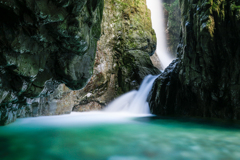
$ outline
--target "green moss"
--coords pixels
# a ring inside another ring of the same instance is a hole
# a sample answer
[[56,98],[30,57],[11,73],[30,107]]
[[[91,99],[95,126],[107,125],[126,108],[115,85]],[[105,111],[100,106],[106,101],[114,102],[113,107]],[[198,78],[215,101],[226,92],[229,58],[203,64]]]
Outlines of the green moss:
[[[146,63],[141,63],[139,59],[150,59],[149,55],[150,55],[155,51],[156,41],[156,36],[154,30],[152,29],[151,16],[150,10],[148,9],[146,4],[146,0],[105,0],[105,5],[104,16],[102,25],[103,31],[99,44],[100,45],[104,46],[104,48],[110,48],[110,52],[114,52],[114,69],[111,74],[115,73],[117,81],[115,82],[116,86],[116,94],[119,95],[137,87],[139,85],[137,81],[135,84],[136,79],[136,75],[139,75],[139,69]],[[135,55],[139,55],[139,51],[143,52],[147,57],[140,55],[143,57],[136,59]],[[149,69],[155,71],[153,66],[149,64],[145,68],[149,67]],[[132,55],[128,54],[131,50],[133,53]],[[138,81],[141,81],[141,78],[138,77]],[[153,74],[155,73],[148,72],[148,74]],[[108,37],[112,37],[111,41]],[[111,46],[113,47],[111,50]]]
[[207,27],[212,38],[214,36],[213,33],[214,35],[215,23],[214,18],[211,16],[210,15],[208,22],[207,23]]
[[211,0],[210,3],[211,1],[210,13],[213,14],[213,12],[216,12],[219,17],[223,20],[225,19],[225,7],[227,2],[224,0],[214,0],[216,1]]
[[232,11],[236,10],[240,10],[240,4],[238,7],[235,3],[235,2],[231,4],[231,9]]

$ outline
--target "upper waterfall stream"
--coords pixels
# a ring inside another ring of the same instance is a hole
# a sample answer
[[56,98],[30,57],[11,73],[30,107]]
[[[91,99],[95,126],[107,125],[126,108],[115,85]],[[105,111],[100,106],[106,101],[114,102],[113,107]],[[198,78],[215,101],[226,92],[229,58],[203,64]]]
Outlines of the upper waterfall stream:
[[164,25],[164,21],[163,8],[161,2],[163,0],[147,0],[147,5],[148,7],[151,11],[152,26],[156,33],[157,41],[157,47],[156,52],[162,64],[163,69],[164,69],[171,63],[174,58],[168,53],[167,49],[166,36]]

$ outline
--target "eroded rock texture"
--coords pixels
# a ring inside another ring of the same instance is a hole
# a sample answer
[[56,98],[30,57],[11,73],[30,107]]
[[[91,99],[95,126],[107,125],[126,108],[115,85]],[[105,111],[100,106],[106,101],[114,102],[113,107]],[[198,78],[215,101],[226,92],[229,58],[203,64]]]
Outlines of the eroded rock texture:
[[[145,4],[145,0],[137,1],[117,1],[105,0],[105,7],[103,15],[101,11],[103,5],[102,1],[79,1],[74,0],[68,3],[53,1],[25,1],[20,4],[25,5],[31,2],[35,10],[38,5],[44,8],[31,17],[44,14],[43,18],[35,20],[39,27],[44,27],[43,34],[37,32],[44,41],[37,40],[37,44],[41,44],[42,49],[45,56],[43,60],[45,63],[44,67],[37,71],[37,78],[27,83],[27,89],[20,95],[23,95],[19,106],[19,99],[8,107],[2,107],[2,124],[6,124],[11,122],[18,117],[28,117],[46,115],[56,115],[70,113],[72,110],[77,111],[99,110],[116,97],[132,89],[137,89],[145,76],[149,74],[158,74],[161,72],[153,66],[149,56],[155,52],[156,46],[156,39],[155,34],[151,26],[150,13]],[[48,17],[53,17],[53,13],[60,17],[65,11],[69,14],[62,19],[56,22],[51,20],[47,21]],[[85,84],[92,73],[92,66],[94,66],[93,75],[87,86],[80,90],[75,90],[81,88]],[[32,89],[30,93],[28,87],[38,87],[39,89]],[[160,68],[159,60],[154,59],[154,61]],[[101,33],[101,38],[96,46],[96,41]],[[41,50],[37,49],[35,55],[39,55]],[[31,69],[31,64],[23,70]],[[44,23],[38,24],[41,19],[44,19]],[[101,17],[103,16],[103,22],[100,27]],[[48,52],[44,51],[50,48],[54,48]],[[77,13],[72,17],[71,12]],[[33,41],[26,41],[26,47],[28,43]],[[49,11],[52,9],[58,9],[55,11]],[[63,81],[65,84],[58,85]],[[30,40],[34,37],[30,35]],[[102,32],[99,31],[102,26]],[[97,45],[97,53],[95,49]],[[20,22],[25,24],[25,21]],[[96,57],[94,62],[95,52]],[[16,106],[13,110],[13,105]],[[24,95],[28,93],[28,96]]]
[[19,109],[31,102],[29,98],[45,96],[53,92],[60,83],[64,83],[69,87],[73,89],[79,89],[85,86],[91,77],[93,70],[94,61],[96,50],[96,44],[101,32],[101,24],[103,5],[103,0],[1,0],[0,3],[0,91],[0,124],[6,124],[15,120],[19,113]]
[[134,89],[138,89],[142,81],[146,75],[151,74],[155,75],[161,73],[158,69],[154,67],[150,59],[150,58],[154,53],[156,49],[156,38],[154,30],[152,29],[150,12],[147,8],[145,0],[135,1],[137,0],[131,1],[127,0],[117,1],[105,0],[105,6],[103,15],[102,30],[102,35],[98,43],[98,50],[95,63],[94,74],[90,82],[80,93],[76,104],[73,110],[76,111],[81,111],[90,105],[90,107],[94,105],[98,108],[104,107],[106,105],[115,98],[122,94]]
[[[63,108],[63,104],[70,104],[74,111],[81,111],[97,110],[101,109],[116,97],[133,89],[138,89],[139,86],[144,77],[149,74],[160,74],[159,70],[153,66],[150,57],[154,52],[156,48],[156,39],[155,34],[151,26],[150,13],[145,3],[145,0],[138,1],[117,1],[105,0],[102,25],[102,36],[98,42],[93,74],[91,79],[87,86],[80,90],[70,92],[61,90],[61,86],[54,92],[59,93],[59,98],[52,96],[50,96],[47,102],[49,104],[56,101],[59,108]],[[39,105],[39,110],[42,103],[40,100]],[[156,58],[155,60],[156,64],[159,62]],[[46,103],[45,99],[43,102]]]
[[176,115],[193,116],[210,117],[228,119],[240,119],[240,81],[239,77],[240,73],[240,47],[239,43],[240,39],[240,0],[233,1],[229,0],[191,0],[180,0],[182,18],[181,35],[181,40],[178,49],[178,59],[173,62],[156,81],[149,97],[150,106],[153,113],[160,115]]

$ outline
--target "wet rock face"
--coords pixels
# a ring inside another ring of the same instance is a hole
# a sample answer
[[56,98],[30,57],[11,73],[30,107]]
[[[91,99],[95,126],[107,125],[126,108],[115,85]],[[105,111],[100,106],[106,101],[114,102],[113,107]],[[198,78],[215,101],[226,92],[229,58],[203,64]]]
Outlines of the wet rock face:
[[168,67],[155,83],[150,95],[149,100],[152,112],[161,115],[174,115],[195,116],[210,117],[228,119],[240,119],[240,111],[239,107],[240,103],[240,92],[239,69],[240,61],[239,57],[240,53],[240,47],[238,43],[240,39],[240,9],[240,0],[232,1],[214,1],[206,0],[194,1],[180,0],[182,16],[181,39],[178,49],[178,59]]
[[9,114],[16,116],[16,111],[22,104],[26,104],[27,98],[31,98],[49,94],[53,92],[60,82],[65,84],[72,89],[79,89],[85,86],[91,77],[93,69],[94,61],[96,50],[96,45],[101,33],[101,24],[103,5],[103,0],[13,0],[2,0],[0,3],[0,12],[2,16],[0,18],[0,104],[0,116],[4,124]]
[[160,60],[156,52],[150,57],[150,58],[152,62],[154,67],[158,68],[159,70],[163,70],[163,68]]
[[102,25],[102,35],[98,43],[98,49],[95,62],[94,73],[92,78],[85,88],[81,90],[75,104],[74,111],[84,111],[87,109],[100,109],[107,105],[111,101],[120,95],[134,89],[138,89],[144,77],[150,74],[156,75],[161,73],[158,69],[154,67],[150,59],[150,58],[154,53],[156,49],[156,38],[154,30],[152,29],[150,12],[147,8],[145,0],[135,1],[137,0],[131,1],[126,0],[118,1],[105,0]]
[[[144,77],[149,74],[160,74],[159,70],[153,66],[150,57],[154,52],[156,48],[156,37],[151,25],[150,15],[150,11],[148,10],[144,0],[138,1],[126,1],[128,0],[119,1],[105,0],[102,25],[102,34],[100,40],[98,41],[93,74],[92,78],[86,86],[82,90],[67,92],[69,91],[62,91],[59,87],[54,93],[59,91],[59,98],[49,96],[48,102],[49,104],[56,101],[59,108],[65,107],[61,104],[71,104],[73,111],[81,112],[93,110],[99,110],[103,108],[111,101],[115,98],[133,89],[138,89],[139,86]],[[156,65],[159,61],[155,56],[155,58]],[[42,103],[40,100],[39,105],[39,110]],[[126,6],[122,3],[123,2],[129,5]]]

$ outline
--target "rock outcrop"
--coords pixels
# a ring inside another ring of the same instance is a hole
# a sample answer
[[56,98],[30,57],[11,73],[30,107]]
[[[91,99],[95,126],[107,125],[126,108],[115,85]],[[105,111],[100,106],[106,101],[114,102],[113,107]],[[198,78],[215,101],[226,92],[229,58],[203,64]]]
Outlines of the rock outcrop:
[[[103,7],[103,0],[13,0],[0,0],[0,11],[1,15],[0,22],[0,124],[6,124],[15,120],[20,109],[27,105],[29,101],[32,102],[31,98],[46,96],[54,92],[55,88],[61,83],[65,83],[69,87],[73,89],[79,89],[85,86],[90,79],[92,75],[97,43],[101,33],[101,23]],[[33,102],[32,106],[37,106]]]
[[[60,109],[64,113],[66,108],[70,112],[70,107],[63,108],[62,104],[70,104],[74,111],[80,111],[80,112],[92,110],[100,110],[116,97],[133,89],[138,89],[139,86],[144,77],[149,74],[160,74],[160,71],[154,67],[150,59],[150,55],[152,55],[156,48],[156,40],[155,33],[151,27],[150,12],[147,8],[144,0],[140,2],[129,1],[115,1],[105,0],[102,25],[102,36],[98,42],[93,74],[91,79],[87,86],[80,90],[74,91],[62,90],[61,86],[55,91],[53,95],[59,95],[59,97],[50,95],[47,102],[45,97],[43,101],[45,103],[51,104],[56,101]],[[153,58],[157,65],[159,61],[154,53]],[[39,109],[41,109],[42,101],[39,101]],[[145,14],[145,18],[141,16]]]
[[158,68],[159,70],[163,70],[163,67],[161,62],[156,52],[150,57],[150,58],[152,62],[154,67]]
[[181,11],[182,17],[180,42],[178,48],[178,59],[172,62],[170,66],[161,74],[155,82],[148,99],[152,113],[160,115],[173,115],[192,116],[209,117],[227,119],[240,119],[240,81],[239,77],[240,73],[239,69],[240,61],[240,48],[239,44],[240,38],[240,0],[231,1],[225,0],[220,1],[204,0],[194,1],[184,0],[180,0]]
[[[158,69],[154,67],[149,57],[155,52],[156,46],[156,37],[151,25],[150,12],[147,8],[145,0],[138,1],[129,1],[125,0],[121,1],[115,1],[105,0],[105,6],[103,14],[102,31],[102,35],[98,43],[98,47],[95,62],[94,73],[92,78],[85,88],[76,92],[75,102],[73,111],[82,111],[97,110],[101,109],[118,96],[133,89],[137,89],[146,75],[151,74],[155,75],[161,73]],[[63,101],[68,100],[63,97]],[[157,58],[156,63],[160,61]]]
[[[102,14],[103,4],[103,0],[60,1],[54,0],[32,1],[20,0],[16,1],[12,0],[7,3],[3,3],[0,7],[4,8],[4,12],[12,12],[16,15],[14,20],[18,20],[16,25],[9,24],[7,19],[2,19],[4,27],[9,26],[11,31],[15,34],[15,30],[20,30],[18,34],[12,36],[11,42],[5,43],[6,35],[5,30],[1,30],[0,43],[11,51],[14,47],[15,43],[20,47],[19,51],[15,55],[19,57],[26,55],[22,58],[9,58],[9,65],[4,66],[1,64],[3,71],[7,70],[10,77],[14,75],[22,80],[28,79],[24,89],[21,92],[14,89],[16,82],[6,89],[18,95],[15,101],[3,101],[0,112],[1,124],[7,124],[13,121],[18,117],[28,117],[46,115],[56,115],[69,113],[73,110],[80,111],[98,110],[102,108],[116,97],[132,89],[137,89],[145,76],[149,74],[160,74],[159,70],[153,66],[150,57],[155,52],[156,46],[156,37],[154,31],[151,26],[150,12],[146,6],[145,0],[135,1],[127,1],[129,0],[118,1],[104,0],[105,8]],[[26,75],[33,69],[32,65],[36,65],[36,71],[34,76]],[[8,51],[5,51],[0,54],[5,59],[11,55]],[[26,11],[17,13],[13,10],[17,7]],[[76,90],[83,87],[88,81],[88,83],[82,90]],[[101,39],[96,43],[101,33]],[[103,16],[103,24],[100,23]],[[5,92],[1,92],[4,98]],[[34,22],[28,23],[29,19]],[[18,61],[13,63],[13,59]],[[27,73],[22,76],[22,72]],[[93,72],[93,77],[89,80]],[[159,65],[157,60],[154,62]],[[11,67],[14,70],[10,72]],[[21,73],[15,73],[15,70]]]

